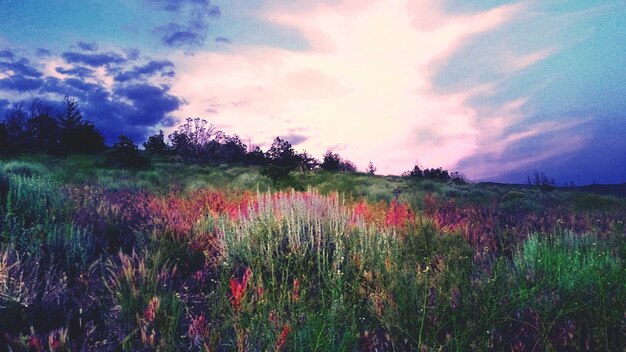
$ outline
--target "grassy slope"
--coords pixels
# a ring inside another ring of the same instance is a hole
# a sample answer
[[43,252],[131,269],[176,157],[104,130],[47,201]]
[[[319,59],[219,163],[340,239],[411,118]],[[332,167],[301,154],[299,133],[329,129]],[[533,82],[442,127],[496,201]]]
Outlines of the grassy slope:
[[[107,168],[102,158],[79,156],[61,159],[30,155],[19,162],[6,161],[2,166],[5,191],[0,258],[0,332],[9,332],[0,341],[17,349],[20,333],[25,344],[34,337],[43,341],[58,339],[68,348],[108,349],[119,346],[132,350],[154,345],[162,349],[222,348],[278,349],[283,341],[288,350],[418,349],[481,350],[571,350],[623,348],[626,341],[622,315],[626,298],[624,199],[561,190],[545,193],[527,186],[488,184],[463,185],[360,174],[294,173],[291,186],[320,192],[268,194],[279,190],[254,167],[214,167],[183,164],[154,158],[152,170],[130,171]],[[237,201],[251,190],[259,207],[242,220],[231,220],[215,205]],[[124,216],[129,209],[148,218],[146,223]],[[408,225],[394,219],[412,218]],[[414,213],[406,211],[400,204],[408,204]],[[84,321],[93,324],[93,330],[82,325]],[[235,305],[235,291],[241,294]],[[40,276],[48,278],[43,287]]]

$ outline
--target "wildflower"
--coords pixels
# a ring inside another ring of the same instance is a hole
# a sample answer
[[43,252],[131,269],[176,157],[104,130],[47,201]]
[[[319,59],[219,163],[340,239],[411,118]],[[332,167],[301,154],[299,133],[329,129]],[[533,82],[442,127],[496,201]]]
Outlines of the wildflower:
[[148,304],[147,308],[144,312],[144,318],[147,322],[152,323],[156,319],[156,315],[160,305],[160,301],[158,297],[153,297]]
[[293,302],[297,303],[299,298],[299,289],[300,283],[299,285],[299,281],[297,278],[293,280],[292,299]]
[[287,338],[291,330],[292,329],[288,326],[290,325],[285,324],[279,337],[276,344],[276,350],[277,352],[281,351],[284,347],[286,343]]
[[231,303],[236,311],[239,311],[243,298],[244,298],[248,283],[252,274],[251,268],[247,268],[245,273],[241,280],[233,278],[234,279],[230,279],[230,284],[231,292],[232,296]]
[[198,347],[208,338],[209,334],[209,327],[203,312],[201,315],[197,317],[192,319],[188,329],[188,337],[194,346]]
[[33,349],[38,352],[43,352],[44,350],[43,344],[41,342],[36,336],[30,336],[28,340],[28,347]]

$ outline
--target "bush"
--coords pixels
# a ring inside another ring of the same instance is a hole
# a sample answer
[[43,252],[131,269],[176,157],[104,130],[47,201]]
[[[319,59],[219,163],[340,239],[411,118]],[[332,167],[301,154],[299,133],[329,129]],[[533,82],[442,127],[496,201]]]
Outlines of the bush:
[[47,173],[47,170],[41,164],[37,164],[28,162],[20,161],[10,161],[4,165],[2,169],[6,173],[11,175],[15,175],[25,177],[30,177],[41,176]]
[[113,145],[112,149],[108,152],[107,157],[108,162],[112,165],[119,167],[131,169],[145,169],[150,165],[150,161],[139,153],[138,148],[130,138],[122,134],[118,137],[118,141]]
[[530,185],[536,186],[543,192],[550,192],[556,188],[556,184],[555,180],[547,177],[543,172],[539,172],[536,170],[533,171],[533,176],[527,176],[527,183]]

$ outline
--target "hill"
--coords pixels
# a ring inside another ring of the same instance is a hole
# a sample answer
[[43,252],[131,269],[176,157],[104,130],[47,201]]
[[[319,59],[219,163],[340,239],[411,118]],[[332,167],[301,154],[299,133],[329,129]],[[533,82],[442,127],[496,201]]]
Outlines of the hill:
[[150,157],[144,168],[123,169],[110,163],[106,155],[56,157],[33,155],[0,162],[0,349],[15,350],[342,350],[579,350],[622,350],[626,345],[623,322],[626,300],[626,248],[626,199],[559,188],[552,190],[523,185],[477,184],[409,177],[318,171],[292,171],[274,180],[261,166],[215,166],[185,163],[174,157]]

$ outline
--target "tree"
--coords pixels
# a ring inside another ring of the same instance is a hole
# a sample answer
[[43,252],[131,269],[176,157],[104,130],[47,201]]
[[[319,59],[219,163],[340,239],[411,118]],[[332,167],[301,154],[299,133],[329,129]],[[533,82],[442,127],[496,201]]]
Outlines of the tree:
[[547,177],[544,173],[533,169],[533,176],[527,176],[527,181],[529,185],[537,186],[542,192],[550,192],[556,188],[556,182],[553,178],[551,179]]
[[60,129],[55,119],[49,113],[41,113],[30,118],[27,123],[27,130],[29,151],[36,152],[45,152],[54,154],[60,151],[59,146],[60,148]]
[[172,145],[173,151],[178,155],[194,159],[197,161],[214,161],[216,150],[219,146],[219,142],[223,137],[223,132],[219,130],[213,125],[208,123],[206,120],[198,118],[188,118],[185,124],[182,125],[168,137]]
[[246,164],[253,165],[263,165],[267,164],[267,160],[266,155],[261,149],[259,146],[253,146],[255,147],[248,151],[244,157],[244,161]]
[[414,165],[414,168],[411,170],[407,171],[402,174],[402,176],[412,178],[421,178],[424,176],[423,172],[418,165]]
[[374,175],[377,169],[376,168],[371,161],[370,161],[366,169],[366,172],[371,175]]
[[147,167],[149,164],[149,160],[142,156],[139,151],[137,146],[130,138],[123,134],[118,136],[118,140],[112,147],[107,156],[108,162],[115,166],[126,168],[138,169]]
[[341,159],[339,155],[329,150],[324,154],[323,160],[320,166],[321,169],[327,171],[339,171],[340,169],[341,163]]
[[356,166],[352,161],[342,159],[337,153],[333,153],[332,151],[328,150],[324,155],[323,163],[319,166],[322,170],[334,172],[356,172]]
[[7,152],[9,154],[18,154],[26,151],[28,131],[27,126],[28,116],[23,106],[23,103],[18,103],[6,111],[5,119]]
[[340,164],[339,171],[343,173],[352,173],[357,171],[356,165],[352,162],[348,160],[342,160]]
[[239,162],[243,162],[245,158],[247,146],[242,142],[238,135],[230,136],[224,135],[220,143],[217,147],[216,154],[216,161],[222,163],[220,162],[225,162],[229,163],[232,162],[236,163]]
[[151,136],[148,139],[143,145],[145,150],[150,153],[154,154],[163,155],[168,153],[170,148],[167,144],[164,139],[164,134],[162,130],[160,130],[159,133]]
[[423,177],[429,179],[439,180],[444,181],[450,180],[450,176],[447,170],[444,169],[440,167],[439,168],[435,168],[425,169],[423,172]]
[[298,166],[301,172],[304,173],[311,171],[315,169],[319,166],[319,161],[313,157],[305,151],[297,155],[299,160],[299,166]]
[[92,153],[99,152],[105,149],[104,142],[104,137],[100,131],[96,128],[94,124],[89,121],[84,121],[81,113],[78,109],[78,104],[75,100],[71,99],[66,96],[64,101],[65,107],[63,114],[57,118],[60,127],[59,140],[60,147],[63,152],[71,154],[78,153]]
[[278,167],[283,167],[292,170],[298,167],[299,161],[300,161],[292,146],[288,141],[284,140],[279,137],[276,137],[266,155],[272,164]]

